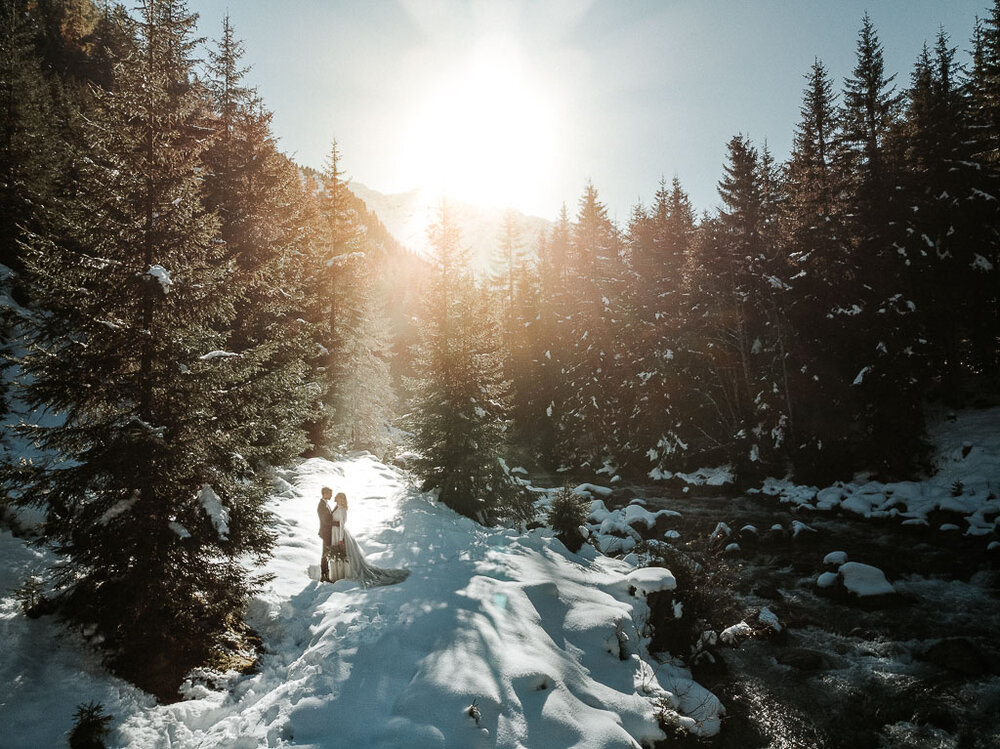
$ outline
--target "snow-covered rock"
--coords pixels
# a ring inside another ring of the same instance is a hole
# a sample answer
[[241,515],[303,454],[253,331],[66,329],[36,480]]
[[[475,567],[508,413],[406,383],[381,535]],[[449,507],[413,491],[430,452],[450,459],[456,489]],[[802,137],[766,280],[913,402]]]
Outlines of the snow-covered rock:
[[839,567],[838,574],[848,592],[860,597],[866,597],[892,594],[896,592],[892,584],[887,580],[883,571],[876,567],[856,562],[847,562]]

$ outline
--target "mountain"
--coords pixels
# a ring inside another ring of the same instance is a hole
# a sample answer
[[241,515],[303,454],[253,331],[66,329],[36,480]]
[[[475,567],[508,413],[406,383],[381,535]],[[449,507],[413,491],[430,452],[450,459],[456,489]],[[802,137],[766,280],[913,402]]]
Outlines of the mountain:
[[[387,195],[371,189],[360,183],[352,181],[348,187],[378,218],[394,238],[406,248],[425,258],[432,253],[427,234],[428,228],[437,220],[442,199],[441,193],[430,189],[422,188],[403,193]],[[491,257],[498,249],[505,210],[486,208],[449,198],[448,203],[453,212],[453,216],[461,231],[462,240],[470,254],[474,268],[481,272],[489,269]],[[540,233],[551,229],[554,223],[542,218],[512,211],[519,234],[522,250],[533,256]]]

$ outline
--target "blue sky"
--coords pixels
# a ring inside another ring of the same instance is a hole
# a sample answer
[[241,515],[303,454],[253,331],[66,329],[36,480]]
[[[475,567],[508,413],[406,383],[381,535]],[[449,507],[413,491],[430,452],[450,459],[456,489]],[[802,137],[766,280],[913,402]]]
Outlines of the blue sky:
[[767,143],[779,160],[788,156],[806,74],[815,56],[824,61],[839,87],[852,68],[860,17],[868,10],[883,44],[888,69],[903,89],[920,48],[944,26],[964,63],[976,14],[985,15],[987,0],[520,0],[189,0],[189,7],[201,15],[201,35],[216,39],[227,9],[237,34],[245,40],[249,78],[274,114],[274,128],[282,148],[304,164],[320,167],[335,137],[349,176],[382,192],[400,192],[428,182],[480,202],[510,205],[552,219],[564,201],[572,213],[586,180],[592,180],[615,218],[624,223],[637,200],[649,201],[660,178],[678,176],[699,211],[713,209],[727,141],[738,132]]

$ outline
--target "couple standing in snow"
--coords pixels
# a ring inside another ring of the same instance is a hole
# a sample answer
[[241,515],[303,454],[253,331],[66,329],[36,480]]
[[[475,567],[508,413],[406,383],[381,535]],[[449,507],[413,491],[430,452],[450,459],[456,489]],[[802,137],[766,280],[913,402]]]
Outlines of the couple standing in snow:
[[348,504],[346,495],[342,492],[338,493],[334,499],[335,506],[331,506],[330,501],[334,494],[330,487],[322,487],[321,498],[317,509],[320,527],[319,532],[323,545],[321,564],[321,581],[334,582],[341,579],[355,579],[364,587],[393,584],[404,580],[409,574],[409,570],[401,569],[384,569],[373,566],[367,562],[357,542],[346,527]]

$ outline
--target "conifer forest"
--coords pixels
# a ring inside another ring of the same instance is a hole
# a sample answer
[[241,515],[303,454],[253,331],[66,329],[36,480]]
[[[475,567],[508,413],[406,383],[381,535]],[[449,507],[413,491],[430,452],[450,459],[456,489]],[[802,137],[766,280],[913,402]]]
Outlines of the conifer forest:
[[[853,70],[838,81],[818,57],[802,74],[801,103],[788,158],[742,132],[731,134],[723,162],[700,165],[717,179],[717,205],[696,207],[679,176],[633,188],[651,194],[617,222],[592,181],[537,233],[528,233],[508,210],[490,243],[472,247],[450,195],[437,200],[424,254],[404,245],[356,192],[333,121],[324,167],[316,169],[282,150],[267,103],[249,81],[246,48],[230,17],[209,20],[217,33],[204,40],[186,0],[137,0],[133,7],[94,0],[0,0],[0,311],[2,451],[0,522],[8,542],[42,557],[18,590],[30,628],[47,621],[111,675],[169,705],[195,672],[254,674],[307,635],[274,635],[261,608],[282,585],[281,557],[296,532],[275,496],[300,490],[309,561],[320,560],[314,513],[321,483],[350,482],[349,461],[374,460],[418,497],[433,497],[467,540],[494,549],[519,532],[568,554],[632,555],[702,595],[682,600],[704,631],[724,605],[705,591],[725,576],[706,559],[734,564],[725,497],[782,497],[811,486],[807,510],[823,509],[824,487],[840,487],[834,510],[850,517],[845,481],[877,482],[884,505],[865,505],[866,516],[934,522],[948,502],[918,516],[892,497],[940,472],[936,420],[941,413],[993,414],[981,433],[1000,433],[1000,292],[1000,0],[985,4],[971,40],[953,38],[943,26],[905,72],[887,70],[879,31],[869,14],[857,19]],[[551,727],[516,739],[504,727],[508,701],[470,689],[449,718],[483,735],[404,733],[410,746],[669,746],[675,731],[719,741],[697,708],[663,698],[649,730],[627,717],[603,734],[575,744]],[[161,745],[127,721],[118,724],[114,746],[396,746],[357,727],[350,743],[297,716],[270,733],[210,734],[206,724]],[[736,716],[734,689],[699,673],[708,644],[660,622],[671,586],[645,588],[652,623],[630,638],[611,622],[615,667],[641,655],[635,643],[648,636],[683,660]],[[949,478],[945,495],[976,500],[965,537],[996,584],[999,459],[979,477]],[[728,482],[699,552],[661,541],[669,514],[690,516],[682,477],[723,466]],[[397,536],[358,536],[363,547],[410,569],[410,579],[378,595],[423,596],[421,558],[406,545],[446,545],[444,529],[411,539],[414,520]],[[1000,746],[994,713],[987,723],[932,724],[959,743],[905,743],[884,726],[880,746]],[[758,729],[731,746],[845,746],[820,731],[766,744]],[[92,703],[75,717],[105,736],[111,724]],[[349,528],[365,528],[361,488],[349,494]],[[572,678],[548,673],[536,690],[571,689]],[[970,566],[973,553],[955,541],[946,558]],[[633,531],[640,509],[661,540]],[[847,556],[838,574],[852,594]],[[389,715],[366,722],[391,730]],[[521,600],[505,588],[503,607]],[[970,437],[963,458],[982,447]]]

